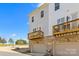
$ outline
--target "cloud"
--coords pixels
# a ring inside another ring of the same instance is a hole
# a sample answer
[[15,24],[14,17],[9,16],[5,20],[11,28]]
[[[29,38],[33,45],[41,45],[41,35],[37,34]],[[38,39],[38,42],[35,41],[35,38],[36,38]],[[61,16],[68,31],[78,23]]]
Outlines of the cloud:
[[13,37],[17,35],[16,34],[12,34]]
[[39,7],[45,3],[40,3],[36,6]]

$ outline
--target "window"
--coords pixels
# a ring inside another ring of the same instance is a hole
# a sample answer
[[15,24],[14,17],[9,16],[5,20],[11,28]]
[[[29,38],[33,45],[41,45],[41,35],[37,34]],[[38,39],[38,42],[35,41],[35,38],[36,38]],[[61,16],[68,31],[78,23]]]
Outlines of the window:
[[64,23],[65,19],[65,17],[62,17],[60,21],[62,22],[60,23]]
[[39,27],[39,30],[41,30],[41,27]]
[[41,11],[41,18],[44,17],[44,11]]
[[33,28],[33,33],[35,31]]
[[55,3],[55,11],[59,9],[60,8],[60,4],[59,3]]
[[32,18],[32,22],[34,22],[34,15]]
[[36,30],[36,28],[34,28],[33,31],[34,33]]
[[60,24],[60,19],[58,19],[57,22],[57,24]]
[[64,23],[65,19],[65,17],[63,17],[57,20],[57,24],[59,24]]

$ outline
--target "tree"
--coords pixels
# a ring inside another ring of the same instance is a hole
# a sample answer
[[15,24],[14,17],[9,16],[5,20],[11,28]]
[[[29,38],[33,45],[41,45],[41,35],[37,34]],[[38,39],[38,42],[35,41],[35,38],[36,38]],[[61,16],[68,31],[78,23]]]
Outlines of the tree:
[[3,38],[1,41],[3,44],[8,42]]
[[8,42],[11,44],[14,44],[14,41],[11,37]]
[[26,40],[25,40],[20,39],[16,41],[15,44],[19,45],[23,45],[27,44]]
[[5,39],[0,37],[0,43],[4,43],[3,44],[8,42],[5,40]]
[[0,36],[0,43],[2,43],[2,38]]

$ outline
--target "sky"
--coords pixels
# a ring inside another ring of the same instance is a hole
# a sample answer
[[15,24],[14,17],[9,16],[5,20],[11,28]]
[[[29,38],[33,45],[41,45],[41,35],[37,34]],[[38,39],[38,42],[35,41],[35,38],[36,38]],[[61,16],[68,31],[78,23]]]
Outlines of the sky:
[[42,4],[34,3],[0,3],[0,36],[6,39],[12,38],[16,40],[17,39],[21,39],[19,38],[26,39],[27,39],[27,34],[29,31],[29,21],[28,23],[29,19],[29,16],[28,18],[29,13],[30,13],[41,5]]

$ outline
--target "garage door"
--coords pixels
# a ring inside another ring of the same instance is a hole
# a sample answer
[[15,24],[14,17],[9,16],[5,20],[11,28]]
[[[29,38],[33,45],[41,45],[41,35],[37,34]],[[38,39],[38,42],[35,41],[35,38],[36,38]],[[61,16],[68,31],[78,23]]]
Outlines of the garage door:
[[65,55],[69,56],[67,55],[71,56],[70,55],[76,56],[74,55],[79,55],[79,42],[71,42],[67,43],[64,43],[55,45],[55,53],[56,55],[60,55],[64,56],[62,55],[67,56]]
[[47,47],[43,44],[34,44],[32,47],[32,51],[34,52],[45,53],[47,49]]

